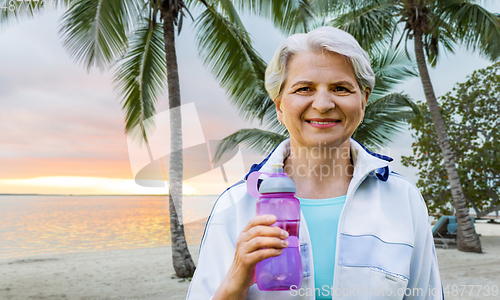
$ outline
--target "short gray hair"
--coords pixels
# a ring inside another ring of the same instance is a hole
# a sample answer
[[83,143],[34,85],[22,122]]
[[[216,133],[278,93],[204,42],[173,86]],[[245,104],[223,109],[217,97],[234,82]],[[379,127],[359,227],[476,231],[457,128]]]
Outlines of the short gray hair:
[[326,50],[327,51],[339,54],[347,58],[352,64],[357,82],[363,95],[366,89],[373,90],[375,82],[375,76],[370,64],[370,60],[367,53],[361,47],[354,37],[342,30],[332,27],[324,26],[313,30],[306,34],[295,34],[287,38],[278,48],[270,62],[266,70],[265,77],[265,87],[268,93],[273,100],[280,96],[287,76],[286,69],[288,63],[293,56],[301,52],[313,52]]

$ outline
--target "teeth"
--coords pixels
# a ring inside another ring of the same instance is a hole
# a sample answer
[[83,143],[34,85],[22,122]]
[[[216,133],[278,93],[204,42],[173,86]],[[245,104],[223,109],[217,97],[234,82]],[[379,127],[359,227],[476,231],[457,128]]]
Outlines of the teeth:
[[310,123],[321,124],[327,124],[334,123],[334,121],[326,122],[311,121],[309,121]]

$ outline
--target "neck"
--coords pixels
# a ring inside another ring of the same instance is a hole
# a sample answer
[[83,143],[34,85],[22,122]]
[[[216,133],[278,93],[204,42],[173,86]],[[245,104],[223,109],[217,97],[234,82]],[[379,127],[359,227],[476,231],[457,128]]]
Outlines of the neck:
[[290,141],[290,153],[284,164],[284,170],[294,182],[297,188],[297,197],[316,199],[335,197],[345,195],[353,174],[354,168],[351,162],[350,149],[350,141],[347,140],[339,146],[331,146],[319,145],[315,147],[309,147],[299,146],[292,138]]

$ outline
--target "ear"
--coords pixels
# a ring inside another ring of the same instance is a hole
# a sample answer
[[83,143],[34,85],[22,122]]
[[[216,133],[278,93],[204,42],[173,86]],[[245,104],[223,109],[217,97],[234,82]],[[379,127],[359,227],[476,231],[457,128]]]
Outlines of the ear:
[[367,103],[368,100],[371,93],[369,89],[366,89],[364,95],[362,95],[362,118],[364,118],[365,111]]
[[275,104],[276,112],[278,120],[284,121],[283,120],[283,113],[281,109],[281,97],[279,97],[273,100],[273,101]]

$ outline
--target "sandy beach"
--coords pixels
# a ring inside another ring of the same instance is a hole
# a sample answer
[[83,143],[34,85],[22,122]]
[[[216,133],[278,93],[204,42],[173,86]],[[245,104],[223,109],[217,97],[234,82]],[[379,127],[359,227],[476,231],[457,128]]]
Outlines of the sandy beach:
[[[475,224],[476,231],[481,234],[481,241],[483,250],[483,254],[459,252],[456,248],[444,249],[436,248],[442,282],[444,290],[447,288],[450,293],[446,295],[445,299],[480,299],[489,300],[500,299],[500,224],[489,224],[484,221],[477,221]],[[495,296],[491,295],[487,296],[487,289],[496,289],[492,286],[496,286],[498,292]],[[453,293],[454,289],[457,292]],[[475,285],[474,287],[469,285]]]
[[[165,299],[185,299],[190,281],[173,278],[175,274],[173,270],[170,247],[73,253],[37,256],[21,259],[0,261],[0,300],[17,300],[40,299],[55,300],[64,299],[99,300],[152,299],[156,300]],[[194,245],[189,248],[194,258],[197,262],[199,245]]]
[[[0,300],[22,300],[41,299],[54,300],[65,299],[86,300],[185,299],[190,281],[175,278],[172,266],[170,246],[169,247],[151,248],[58,254],[54,255],[49,254],[19,259],[8,259],[0,260]],[[500,287],[500,224],[487,224],[482,221],[474,225],[481,236],[484,254],[465,253],[452,249],[436,249],[438,258],[443,286],[448,287],[450,292],[445,299],[500,299],[500,295],[495,296],[486,296],[486,286],[491,290],[492,286]],[[198,256],[199,245],[191,245],[190,250],[196,263]],[[460,285],[476,285],[474,289],[465,287]],[[478,284],[482,286],[480,291]]]

